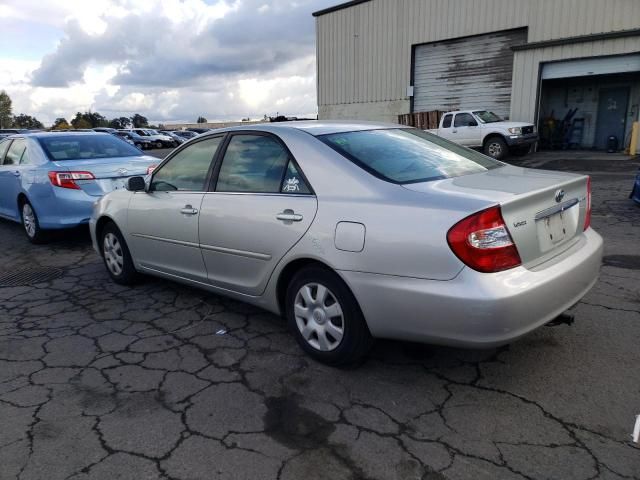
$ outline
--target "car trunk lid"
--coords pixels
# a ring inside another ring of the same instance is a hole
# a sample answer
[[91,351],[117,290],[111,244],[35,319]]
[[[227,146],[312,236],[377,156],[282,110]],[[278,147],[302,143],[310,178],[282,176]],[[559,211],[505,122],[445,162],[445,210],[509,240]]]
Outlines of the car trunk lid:
[[127,179],[133,176],[145,176],[150,166],[159,164],[161,160],[147,156],[140,156],[138,157],[122,157],[80,160],[61,160],[52,162],[60,171],[73,172],[90,172],[96,178],[93,180],[77,180],[75,183],[84,191],[88,194],[94,196],[101,196],[113,190],[125,188]]
[[534,267],[561,253],[575,243],[579,234],[583,231],[587,206],[587,176],[507,166],[484,172],[436,181],[403,185],[408,189],[425,193],[445,193],[455,196],[463,196],[474,200],[478,210],[494,205],[500,205],[504,220],[524,266],[530,268]]

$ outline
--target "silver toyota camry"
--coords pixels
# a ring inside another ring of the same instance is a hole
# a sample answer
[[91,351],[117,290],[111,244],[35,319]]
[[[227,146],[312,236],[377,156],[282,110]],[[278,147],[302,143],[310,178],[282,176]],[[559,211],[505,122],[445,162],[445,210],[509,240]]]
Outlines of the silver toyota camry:
[[504,164],[420,130],[387,124],[332,122],[293,122],[216,130],[193,139],[175,150],[149,176],[129,178],[127,188],[106,195],[95,204],[91,222],[92,239],[114,282],[132,284],[141,273],[155,275],[233,297],[285,316],[301,347],[314,358],[333,365],[353,362],[365,356],[375,337],[470,347],[492,347],[510,342],[551,321],[579,301],[596,282],[602,257],[602,238],[590,227],[591,205],[590,180],[587,176],[521,168]]

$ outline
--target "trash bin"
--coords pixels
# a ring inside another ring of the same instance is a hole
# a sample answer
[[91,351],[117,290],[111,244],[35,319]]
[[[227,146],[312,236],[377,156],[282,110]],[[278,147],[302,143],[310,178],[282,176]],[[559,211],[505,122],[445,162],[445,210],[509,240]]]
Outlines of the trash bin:
[[614,153],[618,151],[619,150],[618,145],[618,138],[615,136],[609,136],[607,140],[607,152],[610,153]]

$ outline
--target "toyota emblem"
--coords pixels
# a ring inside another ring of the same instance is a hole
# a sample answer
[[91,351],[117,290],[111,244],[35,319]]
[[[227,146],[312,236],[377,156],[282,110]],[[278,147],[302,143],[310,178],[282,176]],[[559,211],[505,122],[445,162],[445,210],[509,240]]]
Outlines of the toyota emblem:
[[558,203],[560,203],[563,199],[565,195],[565,194],[564,190],[560,189],[561,190],[556,191],[555,196],[555,201]]

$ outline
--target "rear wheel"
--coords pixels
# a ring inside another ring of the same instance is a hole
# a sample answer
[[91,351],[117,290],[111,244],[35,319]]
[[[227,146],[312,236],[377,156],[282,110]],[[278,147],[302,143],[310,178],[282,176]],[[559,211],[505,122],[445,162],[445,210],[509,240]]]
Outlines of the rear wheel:
[[39,244],[46,243],[47,239],[46,232],[41,229],[37,215],[29,201],[25,199],[20,204],[22,224],[26,235],[29,241],[34,244]]
[[485,144],[484,149],[484,153],[489,156],[495,159],[501,160],[507,156],[508,148],[506,142],[500,137],[495,136],[488,139]]
[[155,145],[156,147],[156,148],[160,149],[163,148],[163,143],[161,141],[157,141]]
[[135,147],[141,150],[143,149],[143,147],[141,143],[135,143]]
[[127,246],[121,233],[114,223],[109,223],[102,229],[101,240],[101,246],[103,259],[108,272],[113,281],[122,285],[130,285],[138,281],[139,275],[134,266]]
[[347,286],[335,273],[320,267],[308,267],[295,274],[288,287],[286,295],[286,313],[289,326],[302,349],[313,358],[323,363],[335,366],[352,364],[362,360],[374,342],[355,298]]

